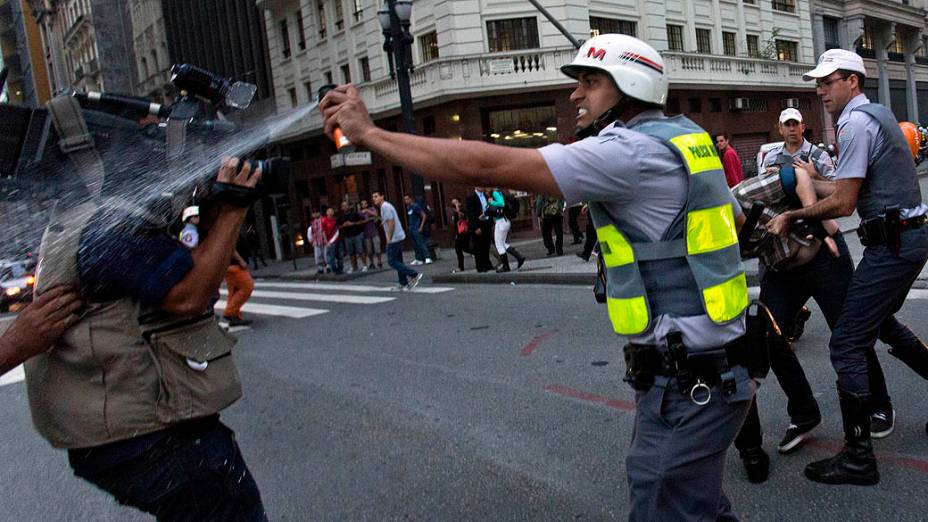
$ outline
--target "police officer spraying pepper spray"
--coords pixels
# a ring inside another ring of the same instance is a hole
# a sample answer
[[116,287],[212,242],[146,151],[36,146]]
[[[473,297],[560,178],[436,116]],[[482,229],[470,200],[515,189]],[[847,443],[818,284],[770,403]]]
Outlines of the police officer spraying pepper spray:
[[708,133],[683,116],[668,118],[662,112],[668,89],[661,56],[638,38],[608,33],[588,40],[562,72],[579,82],[570,97],[577,109],[576,123],[581,140],[569,145],[554,144],[538,149],[511,148],[475,141],[443,140],[385,131],[374,125],[355,87],[341,85],[321,101],[327,134],[339,128],[349,139],[406,168],[438,180],[478,186],[504,186],[577,201],[589,201],[607,269],[607,308],[614,330],[632,342],[626,349],[630,380],[638,390],[635,428],[627,458],[631,520],[699,520],[734,517],[722,489],[724,458],[747,412],[756,387],[746,368],[745,315],[748,299],[744,270],[739,257],[736,224],[744,218],[727,188],[720,161]]
[[823,53],[816,68],[803,76],[806,81],[816,80],[816,90],[826,109],[836,119],[839,156],[833,193],[812,206],[783,213],[768,223],[768,230],[781,235],[787,233],[792,222],[798,219],[824,219],[850,215],[856,208],[862,220],[857,232],[866,248],[849,286],[840,317],[832,332],[829,346],[833,365],[838,375],[837,386],[845,434],[845,446],[835,457],[808,464],[804,474],[811,480],[824,483],[870,485],[880,481],[871,443],[872,391],[869,386],[867,355],[874,347],[878,334],[892,334],[891,353],[924,376],[928,376],[928,349],[911,331],[891,316],[901,308],[912,285],[928,258],[928,228],[924,227],[928,207],[923,204],[914,163],[905,139],[889,109],[870,102],[861,91],[866,72],[861,56],[847,50],[833,49]]

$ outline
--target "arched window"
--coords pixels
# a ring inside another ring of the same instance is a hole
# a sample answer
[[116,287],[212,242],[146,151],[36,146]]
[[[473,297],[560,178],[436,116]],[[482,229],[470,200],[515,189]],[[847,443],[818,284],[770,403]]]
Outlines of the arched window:
[[142,57],[141,60],[142,69],[140,72],[142,75],[140,79],[142,81],[146,81],[149,76],[149,70],[147,61],[145,57]]

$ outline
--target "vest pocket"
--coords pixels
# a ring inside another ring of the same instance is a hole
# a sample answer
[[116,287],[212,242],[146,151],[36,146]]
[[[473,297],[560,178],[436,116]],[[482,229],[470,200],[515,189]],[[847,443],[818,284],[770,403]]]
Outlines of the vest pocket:
[[160,382],[157,404],[157,416],[162,422],[169,423],[206,416],[218,412],[236,401],[242,395],[240,379],[231,354],[236,339],[218,325],[215,319],[211,316],[192,323],[151,334],[149,339],[159,371]]

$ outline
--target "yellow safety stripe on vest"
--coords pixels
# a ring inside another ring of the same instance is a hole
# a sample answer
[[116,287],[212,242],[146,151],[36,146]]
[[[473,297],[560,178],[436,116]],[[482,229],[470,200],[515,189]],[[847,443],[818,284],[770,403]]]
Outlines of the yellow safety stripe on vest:
[[707,313],[714,322],[721,323],[728,321],[738,316],[747,306],[749,301],[745,273],[742,272],[730,280],[703,290],[703,298]]
[[735,221],[731,205],[727,203],[719,206],[688,212],[686,220],[686,240],[688,254],[693,255],[714,251],[736,244],[738,240]]
[[605,265],[610,268],[625,265],[635,261],[633,249],[624,236],[615,226],[610,224],[596,229],[601,251]]
[[649,316],[648,307],[644,296],[638,296],[629,298],[617,298],[607,297],[607,307],[610,320],[616,333],[622,335],[634,335],[642,333],[647,327],[649,323]]
[[713,170],[722,170],[722,165],[717,152],[710,136],[704,132],[681,135],[671,139],[670,140],[682,153],[689,168],[691,175]]

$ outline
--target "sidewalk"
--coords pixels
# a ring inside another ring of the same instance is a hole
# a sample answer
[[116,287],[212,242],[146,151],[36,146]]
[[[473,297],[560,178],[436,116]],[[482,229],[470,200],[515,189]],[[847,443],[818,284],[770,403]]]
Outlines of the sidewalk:
[[[415,268],[431,277],[432,283],[447,284],[544,284],[593,285],[596,269],[594,258],[588,263],[574,255],[582,249],[582,245],[570,245],[571,234],[565,229],[565,256],[545,257],[546,251],[538,231],[519,231],[510,242],[528,259],[521,270],[500,274],[494,272],[478,273],[474,270],[473,257],[465,254],[465,272],[451,273],[457,266],[456,256],[453,249],[444,248],[440,249],[440,258],[433,263]],[[268,267],[254,271],[252,275],[257,278],[274,278],[308,280],[344,281],[386,272],[390,270],[384,263],[384,269],[336,276],[331,274],[317,275],[311,256],[297,259],[296,271],[291,261],[269,263]],[[863,249],[855,232],[859,221],[856,212],[851,216],[837,219],[856,265],[862,257]],[[755,286],[759,284],[757,259],[744,261],[749,286]],[[928,162],[919,167],[920,181],[923,195],[928,195]],[[928,288],[928,266],[925,266],[913,288]],[[412,251],[404,252],[405,260],[413,260]],[[510,257],[511,266],[515,267],[515,261]]]

